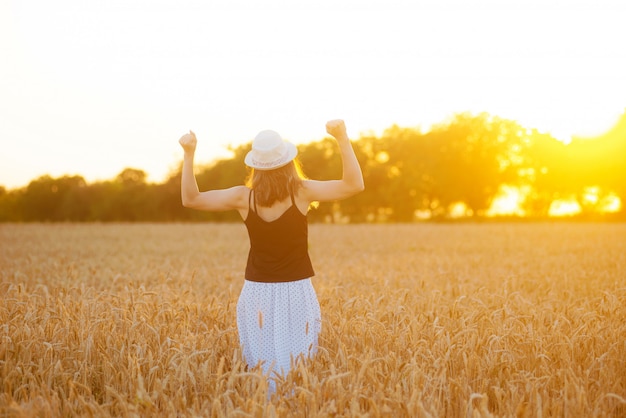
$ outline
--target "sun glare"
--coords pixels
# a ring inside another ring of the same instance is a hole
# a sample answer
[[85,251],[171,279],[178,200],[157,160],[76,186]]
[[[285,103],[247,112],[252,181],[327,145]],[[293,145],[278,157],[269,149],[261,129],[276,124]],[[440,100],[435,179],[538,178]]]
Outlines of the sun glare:
[[500,188],[499,193],[493,201],[491,206],[487,212],[487,216],[491,217],[496,216],[524,216],[525,212],[522,208],[522,204],[528,192],[517,187],[505,185]]
[[599,204],[600,210],[605,213],[616,213],[620,211],[622,207],[621,201],[620,197],[614,194],[610,194],[602,199]]
[[584,202],[591,205],[595,205],[598,203],[599,199],[600,188],[596,186],[592,187],[590,187],[586,188],[584,192],[583,197]]
[[552,202],[549,209],[548,214],[553,217],[558,217],[571,216],[579,214],[582,210],[580,204],[574,199],[559,199]]
[[[599,213],[616,213],[620,211],[622,207],[621,200],[619,196],[613,193],[606,195],[602,195],[600,187],[588,187],[582,196],[582,200],[580,204],[575,198],[554,200],[550,205],[548,213],[549,217],[560,217],[575,216],[583,212],[583,206],[590,207],[595,211]],[[527,197],[532,190],[531,186],[518,187],[516,186],[506,185],[501,187],[498,194],[485,214],[489,217],[508,216],[517,216],[522,217],[526,215],[526,211],[522,208]],[[449,217],[453,219],[458,219],[472,216],[472,212],[464,202],[458,202],[449,206],[448,211]],[[417,219],[428,219],[430,216],[425,212]]]
[[454,219],[462,218],[473,215],[472,214],[472,212],[464,202],[459,202],[452,204],[449,208],[449,216]]
[[606,195],[602,195],[600,187],[595,186],[586,188],[582,197],[583,203],[594,207],[598,212],[605,213],[615,213],[621,211],[621,200],[619,196],[614,193],[610,193]]

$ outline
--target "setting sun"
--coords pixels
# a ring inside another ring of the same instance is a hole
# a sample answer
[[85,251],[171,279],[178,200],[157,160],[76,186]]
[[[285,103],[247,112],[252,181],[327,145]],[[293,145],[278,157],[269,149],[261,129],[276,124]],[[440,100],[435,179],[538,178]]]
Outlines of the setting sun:
[[620,116],[620,112],[608,112],[602,108],[595,109],[586,107],[582,113],[579,108],[574,104],[570,107],[564,106],[563,111],[575,116],[571,118],[557,123],[555,122],[553,127],[546,128],[545,132],[551,134],[552,136],[565,144],[570,144],[575,137],[582,138],[592,138],[600,136],[609,131],[617,122]]

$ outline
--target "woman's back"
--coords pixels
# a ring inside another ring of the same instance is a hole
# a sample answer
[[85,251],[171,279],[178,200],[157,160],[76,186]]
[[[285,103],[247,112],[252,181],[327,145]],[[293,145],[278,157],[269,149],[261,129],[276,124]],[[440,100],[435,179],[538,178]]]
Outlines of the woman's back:
[[[262,208],[256,204],[255,193],[251,190],[249,200],[249,208],[245,223],[250,241],[250,248],[246,270],[246,279],[254,281],[267,282],[282,282],[299,280],[312,277],[314,273],[308,253],[308,228],[306,214],[301,213],[296,204],[295,197],[291,195],[287,204],[282,202],[269,208]],[[258,211],[266,210],[272,214],[264,218]]]
[[302,214],[306,216],[309,203],[306,201],[298,198],[298,194],[294,196],[295,204],[290,197],[278,202],[276,202],[271,206],[267,207],[256,204],[256,212],[259,217],[266,222],[271,222],[279,218],[294,206]]

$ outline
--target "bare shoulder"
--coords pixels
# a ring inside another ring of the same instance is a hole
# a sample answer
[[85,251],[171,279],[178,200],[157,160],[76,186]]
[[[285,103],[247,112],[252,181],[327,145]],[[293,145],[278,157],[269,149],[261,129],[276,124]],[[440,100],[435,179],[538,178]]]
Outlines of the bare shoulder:
[[238,200],[240,205],[247,208],[247,204],[251,189],[248,187],[244,185],[238,185],[240,186],[235,186],[230,189],[233,196],[234,197]]
[[240,185],[236,186],[233,186],[231,189],[233,192],[239,194],[247,196],[250,192],[251,189],[248,187],[244,185]]
[[250,189],[244,185],[239,185],[226,189],[214,191],[215,195],[214,195],[216,206],[217,207],[222,210],[234,209],[239,210],[246,209],[248,205],[248,200],[250,193]]

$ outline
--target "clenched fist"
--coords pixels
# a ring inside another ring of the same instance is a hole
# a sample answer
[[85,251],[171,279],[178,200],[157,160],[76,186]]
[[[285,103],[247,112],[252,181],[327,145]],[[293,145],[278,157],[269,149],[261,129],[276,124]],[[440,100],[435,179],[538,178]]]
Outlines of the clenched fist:
[[340,119],[335,120],[331,120],[326,123],[326,131],[335,138],[339,140],[340,139],[346,139],[348,138],[344,121]]
[[195,152],[197,141],[196,135],[190,130],[187,134],[183,135],[179,140],[179,144],[181,145],[185,152],[189,152],[191,153]]

